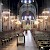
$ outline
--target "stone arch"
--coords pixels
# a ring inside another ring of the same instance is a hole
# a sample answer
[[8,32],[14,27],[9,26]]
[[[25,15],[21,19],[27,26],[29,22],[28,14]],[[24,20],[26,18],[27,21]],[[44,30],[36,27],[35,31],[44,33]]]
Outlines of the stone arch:
[[22,16],[22,13],[26,11],[31,11],[34,15],[36,20],[36,9],[34,5],[27,3],[25,5],[24,3],[21,7],[20,6],[19,15]]

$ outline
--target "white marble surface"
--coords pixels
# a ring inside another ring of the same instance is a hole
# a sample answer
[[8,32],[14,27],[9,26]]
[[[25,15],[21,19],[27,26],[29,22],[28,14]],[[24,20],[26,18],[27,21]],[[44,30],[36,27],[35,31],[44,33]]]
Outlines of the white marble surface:
[[26,42],[25,40],[26,43],[25,44],[25,50],[38,50],[38,49],[34,40],[32,36],[30,31],[27,31],[27,36],[25,38]]

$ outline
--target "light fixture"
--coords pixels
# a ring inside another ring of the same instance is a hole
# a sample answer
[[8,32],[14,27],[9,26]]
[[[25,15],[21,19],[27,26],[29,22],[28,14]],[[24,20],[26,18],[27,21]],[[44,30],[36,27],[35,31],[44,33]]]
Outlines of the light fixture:
[[39,16],[39,18],[42,18],[47,19],[49,17],[47,16]]
[[46,14],[50,13],[49,11],[44,11],[42,12],[43,14],[48,13]]
[[43,47],[40,48],[43,49]]

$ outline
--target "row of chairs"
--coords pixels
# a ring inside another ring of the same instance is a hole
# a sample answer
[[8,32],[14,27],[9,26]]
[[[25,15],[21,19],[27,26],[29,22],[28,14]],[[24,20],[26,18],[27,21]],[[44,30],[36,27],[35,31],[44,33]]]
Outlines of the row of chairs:
[[1,38],[1,44],[2,46],[5,45],[13,39],[14,38],[10,37],[8,38]]
[[2,45],[2,46],[7,44],[9,42],[16,37],[15,32],[14,34],[12,33],[13,34],[10,33],[8,34],[4,34],[4,36],[2,35],[0,35],[0,45]]
[[32,32],[34,39],[38,47],[40,46],[41,47],[42,46],[47,47],[45,46],[50,47],[50,38],[49,34],[45,33],[47,34],[43,33],[39,33],[37,34],[34,32]]

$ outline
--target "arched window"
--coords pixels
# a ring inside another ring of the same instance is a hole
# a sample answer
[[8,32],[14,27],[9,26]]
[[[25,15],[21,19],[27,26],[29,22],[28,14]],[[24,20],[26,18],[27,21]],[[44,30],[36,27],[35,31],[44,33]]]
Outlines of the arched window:
[[25,20],[27,20],[27,16],[25,16]]
[[24,0],[24,3],[27,3],[27,0]]
[[31,3],[31,0],[24,0],[24,3]]
[[28,3],[31,3],[31,0],[29,0]]
[[31,16],[29,16],[29,20],[31,20]]

